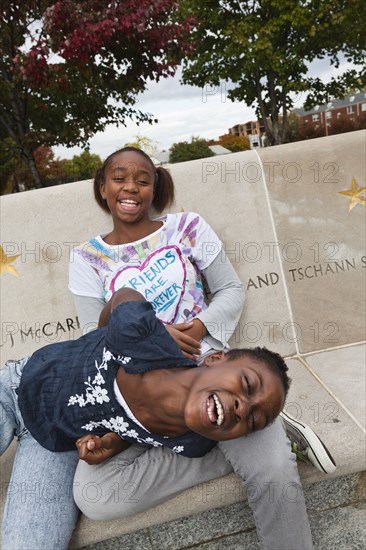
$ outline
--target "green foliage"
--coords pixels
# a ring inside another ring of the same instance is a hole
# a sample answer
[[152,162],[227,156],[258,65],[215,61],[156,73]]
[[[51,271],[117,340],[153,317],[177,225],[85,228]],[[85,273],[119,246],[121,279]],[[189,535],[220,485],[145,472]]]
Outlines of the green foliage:
[[170,163],[176,163],[181,162],[214,156],[214,154],[209,148],[205,140],[201,138],[197,137],[192,137],[191,142],[181,142],[175,143],[171,146],[170,151]]
[[71,1],[29,0],[22,2],[12,0],[0,2],[0,125],[13,141],[28,166],[36,187],[41,187],[41,182],[32,153],[41,145],[48,147],[59,144],[70,146],[87,144],[91,136],[104,129],[107,124],[125,124],[127,119],[152,122],[152,116],[135,108],[137,94],[144,90],[149,80],[157,81],[174,73],[175,65],[179,58],[182,25],[173,22],[172,17],[175,7],[175,0],[138,0],[127,0],[115,2],[100,0]]
[[89,179],[93,178],[96,171],[102,164],[102,160],[98,154],[92,154],[87,150],[78,155],[74,155],[71,160],[65,160],[63,161],[65,177],[66,181],[77,181],[82,180]]
[[190,34],[192,47],[185,59],[183,73],[183,82],[202,87],[206,85],[217,86],[222,81],[235,84],[232,89],[229,85],[228,96],[231,100],[243,101],[248,105],[256,105],[258,117],[262,119],[269,144],[276,144],[284,141],[287,124],[287,111],[292,108],[294,95],[312,90],[307,103],[323,102],[329,94],[342,97],[344,91],[356,83],[359,87],[366,84],[366,69],[350,69],[340,77],[331,81],[329,85],[308,76],[308,62],[328,57],[331,64],[338,67],[343,55],[348,61],[365,66],[364,31],[366,24],[366,12],[363,0],[251,0],[240,2],[236,0],[181,0],[181,17],[194,16],[196,24]]

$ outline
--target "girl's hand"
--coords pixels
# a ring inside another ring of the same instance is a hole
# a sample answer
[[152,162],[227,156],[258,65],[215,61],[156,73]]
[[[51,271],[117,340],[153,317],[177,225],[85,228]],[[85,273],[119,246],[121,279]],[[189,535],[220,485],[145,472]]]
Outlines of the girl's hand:
[[101,437],[89,434],[78,439],[76,443],[79,453],[79,458],[86,461],[87,463],[92,465],[99,464],[111,457],[128,448],[130,444],[122,439],[116,433],[110,432]]
[[194,361],[201,355],[201,340],[207,333],[207,332],[202,322],[197,319],[188,323],[183,323],[172,325],[165,325],[168,332],[178,345],[183,353],[184,356]]

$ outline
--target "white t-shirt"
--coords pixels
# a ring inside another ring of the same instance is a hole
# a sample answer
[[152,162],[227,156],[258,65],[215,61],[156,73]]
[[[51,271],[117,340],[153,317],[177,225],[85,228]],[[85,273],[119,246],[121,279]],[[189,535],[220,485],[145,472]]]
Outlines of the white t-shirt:
[[183,323],[191,320],[207,307],[205,303],[200,271],[208,267],[221,251],[222,243],[208,224],[197,213],[184,213],[170,214],[157,219],[163,222],[163,226],[147,237],[133,243],[111,246],[104,242],[102,236],[98,236],[74,248],[70,260],[69,290],[76,295],[101,298],[108,302],[114,292],[123,287],[130,287],[140,292],[152,305],[159,320],[167,324]]

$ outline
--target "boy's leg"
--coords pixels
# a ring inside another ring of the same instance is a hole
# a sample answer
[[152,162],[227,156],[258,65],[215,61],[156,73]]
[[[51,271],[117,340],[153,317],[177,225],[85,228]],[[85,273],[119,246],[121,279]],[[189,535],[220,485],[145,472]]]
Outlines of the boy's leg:
[[66,550],[77,521],[79,513],[72,496],[72,482],[78,459],[77,451],[54,453],[40,446],[26,430],[19,439],[10,482],[8,488],[4,513],[2,550]]
[[134,445],[122,453],[97,466],[90,466],[80,460],[75,476],[74,495],[77,504],[84,514],[93,519],[101,520],[122,518],[143,511],[156,505],[186,489],[203,482],[217,478],[235,470],[247,487],[250,504],[253,510],[258,534],[263,548],[269,550],[308,550],[312,548],[311,534],[294,456],[291,452],[281,420],[277,419],[272,425],[247,437],[220,444],[204,457],[192,459],[177,455],[164,448],[151,448],[147,450],[142,446]]
[[143,511],[161,503],[190,487],[225,475],[233,471],[220,450],[217,446],[202,458],[188,458],[175,453],[165,447],[152,448],[147,446],[134,444],[118,455],[107,460],[99,465],[88,465],[85,461],[80,461],[76,471],[74,483],[74,496],[76,504],[87,517],[97,520],[107,520],[123,518]]
[[291,452],[291,446],[288,439],[281,419],[277,418],[273,424],[263,430],[253,433],[245,438],[218,443],[219,447],[234,470],[240,477],[247,490],[248,502],[252,509],[257,529],[257,533],[263,549],[274,550],[308,550],[313,548],[309,523],[301,484],[298,473],[295,454]]

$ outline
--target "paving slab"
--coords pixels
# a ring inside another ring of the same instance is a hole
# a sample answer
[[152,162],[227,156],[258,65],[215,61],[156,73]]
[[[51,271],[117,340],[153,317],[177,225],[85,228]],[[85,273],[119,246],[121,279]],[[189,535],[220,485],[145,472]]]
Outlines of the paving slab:
[[366,430],[366,349],[365,345],[358,345],[335,350],[325,351],[319,354],[309,355],[305,358],[306,362],[316,374],[342,403],[345,407]]
[[249,533],[242,533],[230,535],[205,543],[185,548],[190,549],[205,550],[236,550],[240,549],[251,550],[259,550],[260,548],[255,532],[251,532]]
[[213,509],[234,503],[244,498],[244,494],[237,476],[230,474],[212,482],[198,485],[174,497],[167,502],[149,509],[142,513],[118,520],[101,522],[92,521],[83,516],[75,531],[70,546],[71,550],[84,545],[93,543],[127,533],[173,521],[184,516],[192,516]]
[[[114,550],[136,548],[140,550],[221,550],[232,549],[259,550],[260,546],[256,534],[250,510],[246,502],[241,502],[158,526],[85,547],[84,550]],[[365,472],[333,479],[329,479],[305,486],[304,491],[313,537],[315,550],[335,548],[343,550],[356,550],[364,548],[366,523],[365,518]]]
[[347,506],[353,504],[366,503],[366,471],[330,479],[325,479],[317,483],[306,484],[304,488],[304,494],[307,507],[314,514],[329,509],[333,509]]
[[[285,408],[290,415],[299,420],[303,421],[313,429],[324,442],[334,458],[337,465],[337,470],[331,476],[335,477],[365,470],[366,466],[366,444],[364,431],[348,412],[338,397],[328,391],[326,387],[314,375],[304,359],[305,358],[286,360],[292,382]],[[319,481],[319,476],[316,469],[310,466],[301,469],[302,479],[308,481]],[[323,354],[319,352],[318,357],[320,361]]]
[[106,540],[82,548],[90,550],[137,550],[135,549],[144,550],[154,550],[154,548],[151,544],[149,536],[149,532],[146,530],[142,530],[137,532]]
[[366,546],[366,510],[364,505],[360,506],[349,506],[345,508],[339,508],[309,515],[309,519],[313,535],[314,550],[334,549],[341,550],[364,550]]
[[255,525],[251,511],[247,503],[243,502],[203,513],[198,516],[193,516],[175,521],[171,523],[150,528],[151,540],[154,547],[160,550],[176,550],[185,548],[198,543],[203,543],[216,538],[220,539],[225,535],[230,536],[234,533],[246,532],[255,530]]

